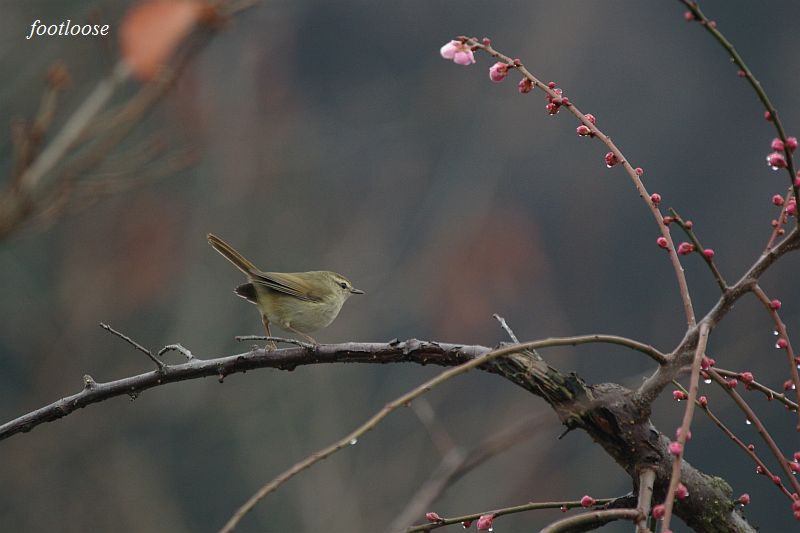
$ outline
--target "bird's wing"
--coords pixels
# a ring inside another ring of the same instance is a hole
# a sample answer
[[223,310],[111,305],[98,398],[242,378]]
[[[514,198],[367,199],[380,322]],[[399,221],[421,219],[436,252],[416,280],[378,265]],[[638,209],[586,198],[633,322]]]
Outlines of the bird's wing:
[[289,275],[282,273],[256,271],[250,272],[250,276],[253,283],[265,286],[276,291],[289,295],[304,301],[317,302],[322,300],[312,292],[306,283],[295,275]]

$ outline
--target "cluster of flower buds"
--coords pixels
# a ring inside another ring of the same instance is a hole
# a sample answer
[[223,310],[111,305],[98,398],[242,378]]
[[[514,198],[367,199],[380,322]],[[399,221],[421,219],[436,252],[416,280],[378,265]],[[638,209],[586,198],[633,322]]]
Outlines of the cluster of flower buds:
[[548,88],[552,90],[552,95],[548,92],[546,97],[547,101],[546,109],[549,115],[553,115],[557,114],[562,105],[569,105],[569,99],[563,95],[562,89],[556,87],[555,82],[548,82]]
[[[596,134],[592,131],[590,127],[585,124],[580,124],[576,129],[576,133],[580,136],[594,137]],[[586,121],[593,125],[596,124],[596,118],[591,114],[586,114],[585,117]]]
[[770,146],[772,152],[767,155],[766,159],[767,163],[774,171],[788,166],[784,153],[786,150],[790,153],[796,149],[798,145],[798,141],[796,137],[788,137],[785,142],[778,138],[773,139]]

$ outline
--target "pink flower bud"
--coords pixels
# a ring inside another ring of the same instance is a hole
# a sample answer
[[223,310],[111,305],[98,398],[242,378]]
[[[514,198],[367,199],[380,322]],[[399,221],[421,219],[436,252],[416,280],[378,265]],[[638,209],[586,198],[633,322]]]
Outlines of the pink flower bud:
[[767,155],[767,165],[769,165],[772,170],[777,170],[780,168],[786,168],[786,160],[781,152],[773,152]]
[[703,254],[708,260],[713,259],[715,252],[713,249],[709,248],[703,250]]
[[731,378],[726,381],[727,386],[732,389],[735,388],[738,384],[738,380],[734,378]]
[[800,462],[800,451],[796,451],[793,456],[795,461]]
[[564,513],[568,512],[569,508],[565,505],[561,505],[560,509],[562,513]]
[[637,175],[638,176],[642,176],[644,172],[644,170],[640,167],[636,167],[634,170]]
[[700,396],[698,399],[698,403],[699,403],[701,407],[705,407],[708,405],[708,401],[706,396]]
[[774,484],[779,486],[782,484],[781,479],[778,475],[773,475],[772,478],[771,478]]
[[555,89],[556,85],[557,84],[553,81],[549,81],[547,85],[549,89]]
[[668,249],[668,242],[666,238],[662,236],[657,238],[656,242],[659,247],[664,249]]
[[662,220],[663,220],[664,225],[668,225],[672,223],[674,219],[670,216],[664,216]]
[[789,467],[792,472],[796,474],[800,473],[800,463],[796,462],[789,462]]
[[779,138],[774,138],[771,143],[771,149],[774,151],[783,151],[784,149],[784,145],[783,141]]
[[794,388],[794,385],[792,380],[790,379],[791,380],[786,380],[783,385],[783,389],[786,391],[795,389]]
[[473,521],[471,520],[466,520],[461,523],[463,529],[469,529],[471,526]]
[[680,255],[687,255],[693,252],[695,249],[694,245],[690,243],[686,242],[681,242],[678,247],[677,252]]
[[791,216],[793,216],[797,214],[797,205],[796,201],[793,199],[786,204],[786,208],[785,209],[787,214]]
[[482,531],[486,531],[490,530],[493,526],[493,521],[496,515],[492,514],[488,514],[480,516],[477,522],[477,530]]
[[612,152],[608,152],[605,156],[605,162],[607,167],[610,168],[614,166],[619,163],[619,160],[616,155]]
[[790,152],[792,152],[796,149],[798,145],[798,141],[796,137],[788,137],[786,141],[785,146]]
[[[681,434],[682,434],[682,429],[683,428],[680,427],[676,428],[676,439],[679,439]],[[692,434],[690,428],[687,432],[687,438],[685,439],[687,442],[691,440],[692,436]]]
[[738,503],[744,506],[749,504],[750,502],[750,497],[748,493],[744,493],[738,497]]
[[703,356],[701,360],[701,367],[705,370],[715,365],[715,360],[712,358],[705,356]]
[[708,21],[708,27],[712,28],[712,29],[717,27],[717,22],[713,20],[709,20],[711,21]]
[[683,483],[679,483],[675,491],[675,497],[680,500],[682,500],[686,499],[689,495],[688,489],[687,488]]
[[506,78],[508,74],[508,65],[502,62],[496,62],[489,70],[489,76],[492,82],[500,82]]
[[693,221],[689,220],[688,220],[684,222],[684,227],[685,225],[686,229],[692,229],[693,227]]
[[739,379],[743,382],[747,384],[751,384],[754,380],[754,375],[750,372],[743,372],[738,374]]
[[518,84],[518,89],[521,94],[525,94],[531,92],[533,88],[533,84],[529,78],[523,78]]
[[683,391],[679,390],[675,390],[672,392],[673,398],[674,400],[679,401],[686,400],[687,396]]
[[740,69],[740,70],[737,71],[737,76],[741,78],[742,78],[746,77],[746,73],[745,71]]
[[653,506],[652,511],[652,515],[655,519],[659,520],[663,518],[665,514],[665,506],[662,504],[657,505]]
[[695,18],[692,12],[690,11],[686,11],[683,15],[684,19],[686,22],[690,22],[694,20]]
[[548,114],[553,115],[557,114],[559,110],[560,106],[560,105],[551,102],[546,105],[546,109],[548,113]]
[[668,447],[669,451],[669,453],[675,456],[679,456],[682,452],[683,451],[683,447],[680,443],[676,441],[671,441]]
[[588,112],[585,116],[586,120],[590,122],[591,124],[595,125],[596,123],[596,119],[594,115],[589,113]]
[[596,501],[594,498],[588,495],[584,495],[580,500],[581,504],[584,508],[589,508],[595,505]]
[[428,521],[432,523],[437,523],[443,521],[443,519],[435,512],[427,512],[425,516]]
[[580,124],[576,129],[576,133],[580,136],[588,136],[592,134],[592,133],[591,129],[587,126],[583,124]]
[[778,299],[773,299],[770,303],[770,308],[774,310],[778,310],[780,309],[782,304],[780,300]]
[[464,42],[453,40],[441,47],[440,54],[443,58],[451,60],[455,63],[461,65],[467,65],[475,63],[474,55],[472,51]]
[[776,348],[780,349],[784,349],[788,347],[788,343],[787,339],[783,338],[779,338],[777,342],[776,343]]
[[778,194],[775,194],[772,198],[772,203],[777,206],[782,206],[784,203],[784,197]]
[[656,206],[657,206],[661,203],[662,199],[661,195],[657,193],[651,193],[650,198],[651,202]]
[[769,111],[765,111],[764,114],[764,119],[768,121],[772,121],[772,116],[770,112]]

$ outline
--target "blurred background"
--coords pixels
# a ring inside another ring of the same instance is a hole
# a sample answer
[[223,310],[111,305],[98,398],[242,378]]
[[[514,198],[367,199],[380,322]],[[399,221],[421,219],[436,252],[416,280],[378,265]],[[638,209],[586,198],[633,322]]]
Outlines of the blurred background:
[[[503,315],[522,340],[596,332],[627,335],[668,351],[683,336],[684,319],[669,261],[654,244],[659,231],[622,169],[604,167],[602,143],[577,137],[571,114],[546,115],[542,93],[518,94],[514,75],[499,85],[488,81],[489,58],[477,53],[477,64],[465,68],[439,58],[439,47],[458,34],[490,36],[498,50],[522,59],[539,79],[555,81],[581,110],[591,113],[643,175],[647,187],[690,220],[729,280],[736,280],[763,250],[777,211],[769,199],[786,188],[786,175],[764,165],[774,130],[762,117],[764,110],[717,43],[697,25],[685,23],[679,2],[327,2],[266,0],[232,20],[189,64],[177,84],[121,149],[158,135],[173,150],[195,153],[195,164],[93,204],[50,225],[24,227],[0,243],[0,411],[3,422],[80,390],[84,373],[104,382],[151,370],[149,360],[97,326],[105,321],[153,350],[178,341],[203,359],[247,351],[233,336],[263,332],[256,310],[231,292],[243,277],[205,243],[206,232],[218,233],[267,271],[327,269],[343,272],[367,295],[350,299],[335,323],[315,337],[321,342],[425,339],[492,346],[506,339],[491,313]],[[441,371],[437,368],[400,364],[310,366],[289,373],[271,370],[175,384],[144,392],[139,398],[106,401],[2,442],[0,513],[5,531],[216,531],[258,487],[306,455],[341,437],[393,398]],[[427,394],[435,428],[464,451],[527,420],[535,434],[465,475],[426,509],[451,516],[528,502],[618,496],[631,490],[630,479],[581,431],[556,440],[563,428],[544,402],[492,375],[473,371]],[[240,531],[385,532],[441,461],[442,452],[414,409],[396,413],[354,445],[288,482],[243,520]],[[2,0],[0,23],[0,115],[6,123],[35,113],[48,66],[60,59],[72,76],[55,121],[56,130],[117,60],[116,27],[131,1]],[[787,0],[758,5],[708,0],[701,6],[739,50],[770,95],[791,135],[800,133],[800,71],[796,33],[800,4]],[[788,503],[725,436],[698,415],[687,459],[753,497],[744,513],[765,532],[796,529]],[[774,348],[773,327],[754,298],[744,298],[710,338],[710,353],[726,368],[752,371],[762,382],[780,389],[787,373],[785,356]],[[546,351],[550,364],[593,381],[637,386],[654,366],[640,354],[600,345]],[[797,332],[797,254],[785,258],[762,279],[766,292],[784,301],[782,317]],[[112,38],[25,38],[35,18],[52,24],[67,19],[110,22]],[[793,418],[780,406],[747,394],[788,454],[799,448]],[[695,255],[683,260],[699,316],[717,299],[717,287]],[[722,393],[704,386],[715,410],[745,442],[758,442],[756,433]],[[562,515],[554,510],[498,518],[495,531],[534,531]],[[666,393],[655,405],[654,423],[671,435],[684,410]],[[11,169],[10,132],[0,132],[3,174]],[[616,524],[606,531],[630,531],[629,524]]]

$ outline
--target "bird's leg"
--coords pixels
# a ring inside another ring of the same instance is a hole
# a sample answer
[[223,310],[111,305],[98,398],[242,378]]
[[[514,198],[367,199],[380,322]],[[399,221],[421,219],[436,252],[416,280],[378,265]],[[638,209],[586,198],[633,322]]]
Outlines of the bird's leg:
[[291,326],[287,324],[283,326],[283,327],[289,331],[290,331],[303,337],[309,341],[312,345],[316,346],[320,345],[319,344],[315,339],[310,336],[291,327]]
[[[268,317],[264,314],[262,314],[262,321],[266,330],[267,337],[272,337],[269,326],[269,321]],[[266,351],[272,351],[277,349],[277,344],[273,341],[268,341],[265,347]]]

